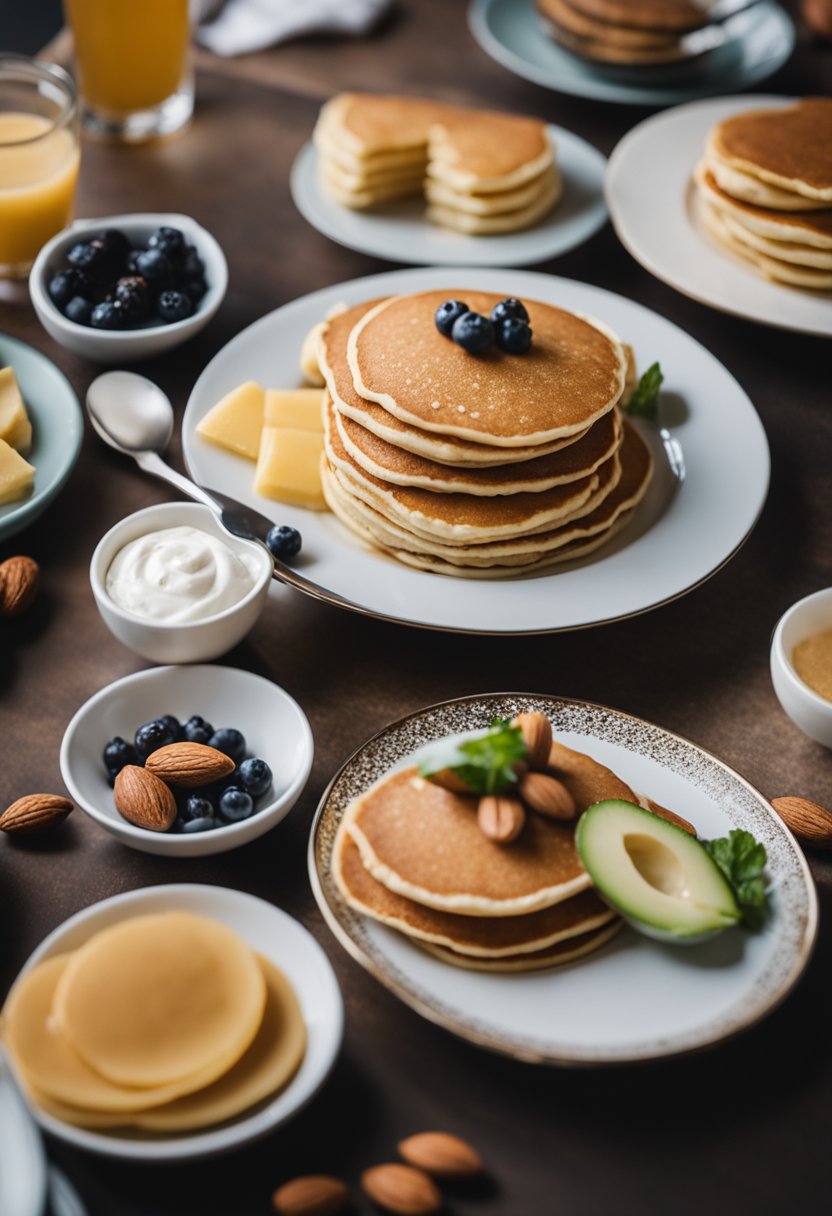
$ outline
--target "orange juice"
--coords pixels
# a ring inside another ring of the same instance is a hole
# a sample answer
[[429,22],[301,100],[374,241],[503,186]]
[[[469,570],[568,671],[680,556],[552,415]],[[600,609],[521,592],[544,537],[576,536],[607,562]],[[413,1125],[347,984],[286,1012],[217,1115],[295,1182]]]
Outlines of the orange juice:
[[72,130],[56,126],[42,115],[0,111],[0,270],[24,267],[32,262],[43,244],[68,224],[71,217],[79,166],[79,149]]
[[190,33],[188,0],[64,0],[66,15],[73,31],[79,87],[85,102],[94,109],[112,114],[125,114],[153,109],[175,94],[185,76]]

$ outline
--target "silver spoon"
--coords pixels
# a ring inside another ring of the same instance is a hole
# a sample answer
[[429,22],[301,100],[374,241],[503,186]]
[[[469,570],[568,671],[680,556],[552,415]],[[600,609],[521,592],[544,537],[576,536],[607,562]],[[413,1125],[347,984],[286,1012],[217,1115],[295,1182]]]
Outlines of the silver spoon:
[[[174,413],[170,400],[158,386],[148,379],[132,372],[112,371],[98,376],[89,386],[86,398],[87,411],[93,428],[103,441],[116,450],[132,457],[144,471],[172,485],[183,494],[211,508],[227,532],[237,537],[265,545],[265,536],[274,525],[272,519],[221,492],[201,486],[167,464],[160,455],[167,447],[174,430]],[[273,556],[275,578],[317,599],[355,609],[351,602],[319,586]]]

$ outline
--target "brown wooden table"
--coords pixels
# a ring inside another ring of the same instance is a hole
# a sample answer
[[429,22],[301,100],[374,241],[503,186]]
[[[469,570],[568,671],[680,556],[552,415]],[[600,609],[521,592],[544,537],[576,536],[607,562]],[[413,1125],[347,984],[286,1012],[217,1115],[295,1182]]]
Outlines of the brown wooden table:
[[[271,900],[301,919],[322,943],[337,971],[346,1002],[347,1026],[343,1054],[321,1096],[287,1129],[232,1157],[183,1167],[132,1167],[49,1146],[83,1191],[93,1216],[255,1216],[269,1212],[270,1190],[292,1173],[325,1170],[355,1181],[363,1166],[390,1158],[400,1135],[434,1127],[460,1132],[482,1150],[494,1178],[479,1194],[454,1197],[452,1212],[504,1216],[671,1214],[820,1212],[826,1184],[832,1090],[830,868],[817,853],[811,859],[822,902],[821,936],[809,973],[783,1008],[745,1037],[705,1055],[637,1069],[582,1072],[540,1070],[486,1054],[421,1020],[350,961],[325,928],[310,893],[304,858],[309,825],[325,783],[353,748],[385,723],[424,704],[465,693],[508,689],[548,692],[603,702],[659,722],[717,753],[771,797],[793,791],[832,804],[832,757],[793,728],[775,701],[768,676],[768,645],[774,622],[794,599],[832,582],[830,343],[735,320],[687,300],[646,274],[623,250],[608,226],[594,240],[545,267],[629,295],[676,321],[714,352],[748,390],[765,424],[774,458],[771,494],[755,533],[726,570],[684,599],[638,619],[572,635],[502,641],[418,632],[340,612],[285,590],[273,596],[256,630],[225,662],[269,674],[302,703],[315,731],[316,759],[309,787],[285,824],[256,844],[217,858],[174,861],[129,851],[77,812],[62,830],[37,842],[0,841],[1,995],[37,942],[68,916],[99,899],[143,885],[187,880],[234,886]],[[293,157],[310,132],[321,99],[344,87],[405,90],[525,112],[567,125],[608,151],[646,111],[557,96],[515,78],[487,58],[467,35],[462,2],[410,0],[371,39],[355,42],[311,40],[231,62],[199,55],[197,115],[189,131],[166,143],[132,149],[85,144],[78,213],[85,216],[135,210],[188,211],[220,237],[230,261],[230,290],[218,318],[189,346],[146,367],[182,408],[197,373],[226,341],[261,314],[309,290],[382,269],[381,263],[338,247],[308,227],[291,204],[286,180]],[[29,552],[43,565],[43,591],[35,608],[0,634],[0,794],[5,802],[34,789],[61,789],[57,752],[66,722],[88,695],[143,664],[111,637],[95,611],[86,575],[90,554],[101,533],[125,514],[166,497],[166,490],[88,435],[74,475],[57,503],[26,533],[0,547],[0,557]],[[26,303],[0,306],[0,328],[35,345],[65,370],[81,397],[98,369],[51,343]],[[801,32],[798,53],[764,89],[793,94],[829,91],[832,52]]]

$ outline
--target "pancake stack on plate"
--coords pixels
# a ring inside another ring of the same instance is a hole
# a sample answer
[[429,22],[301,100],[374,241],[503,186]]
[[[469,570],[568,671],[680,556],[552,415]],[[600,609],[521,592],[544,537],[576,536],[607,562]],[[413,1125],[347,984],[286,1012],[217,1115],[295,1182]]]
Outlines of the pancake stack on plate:
[[531,226],[553,209],[561,194],[561,182],[555,163],[555,152],[545,124],[534,119],[440,104],[414,98],[351,93],[336,95],[322,109],[314,134],[323,186],[337,202],[354,209],[364,209],[399,198],[425,196],[429,202],[427,217],[438,225],[474,235],[514,232]]
[[688,35],[709,25],[708,11],[712,6],[710,0],[576,0],[537,0],[537,7],[544,21],[544,28],[557,42],[580,57],[600,64],[639,67],[672,63],[690,58],[697,50],[682,40]]
[[695,175],[704,227],[723,245],[752,265],[761,275],[778,283],[824,291],[832,290],[832,99],[806,99],[784,109],[747,111],[718,124],[711,133],[703,160],[698,164]]
[[633,382],[632,362],[616,336],[602,325],[545,303],[525,301],[534,335],[531,347],[523,356],[510,356],[495,347],[480,356],[471,355],[436,330],[433,314],[446,299],[459,296],[473,310],[487,315],[501,298],[492,293],[433,291],[366,302],[327,321],[320,339],[319,360],[326,383],[323,491],[334,514],[359,537],[411,566],[449,575],[490,578],[534,571],[599,549],[623,525],[649,485],[653,463],[648,447],[618,408]]

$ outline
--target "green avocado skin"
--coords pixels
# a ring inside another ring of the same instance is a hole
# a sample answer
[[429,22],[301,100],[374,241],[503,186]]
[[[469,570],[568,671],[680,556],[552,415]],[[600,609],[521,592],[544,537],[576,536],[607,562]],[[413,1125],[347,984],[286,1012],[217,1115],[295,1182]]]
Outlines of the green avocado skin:
[[[722,873],[699,841],[677,826],[639,806],[622,800],[605,800],[591,806],[581,815],[576,830],[576,846],[582,861],[599,895],[638,931],[657,940],[679,944],[697,944],[737,924],[742,917],[732,891]],[[656,892],[634,867],[621,865],[617,872],[599,846],[627,833],[650,837],[692,865],[693,876],[701,878],[705,891],[683,901],[655,898]]]

